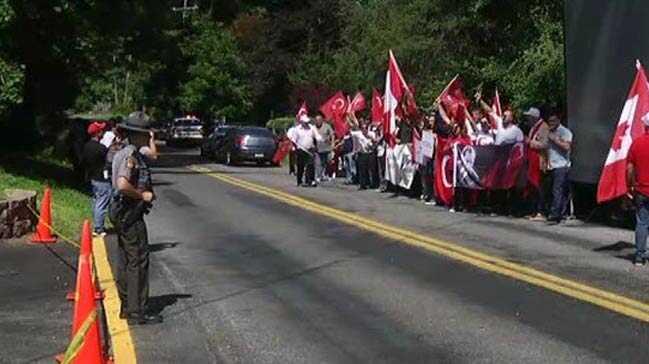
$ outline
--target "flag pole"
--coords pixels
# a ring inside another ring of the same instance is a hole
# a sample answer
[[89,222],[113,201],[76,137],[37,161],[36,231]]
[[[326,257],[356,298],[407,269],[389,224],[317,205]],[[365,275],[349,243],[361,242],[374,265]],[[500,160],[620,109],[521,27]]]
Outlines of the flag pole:
[[456,80],[458,77],[459,79],[459,74],[457,74],[448,84],[439,95],[436,99],[435,103],[436,102],[438,102],[443,94],[445,93]]

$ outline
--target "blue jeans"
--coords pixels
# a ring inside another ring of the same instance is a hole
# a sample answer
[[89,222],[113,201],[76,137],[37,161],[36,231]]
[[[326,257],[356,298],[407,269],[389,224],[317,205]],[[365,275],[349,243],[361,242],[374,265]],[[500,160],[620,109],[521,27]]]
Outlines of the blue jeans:
[[569,167],[557,168],[550,171],[552,178],[552,202],[549,219],[552,220],[562,220],[568,203],[568,194],[569,190],[568,179]]
[[329,163],[329,158],[330,152],[318,152],[317,155],[316,165],[316,169],[315,176],[316,174],[316,179],[322,180],[326,175],[326,170]]
[[104,231],[104,223],[108,208],[112,195],[112,186],[110,182],[104,181],[91,180],[92,192],[93,196],[92,200],[94,232],[100,232]]
[[356,164],[356,153],[349,153],[344,155],[344,166],[345,168],[346,182],[352,184],[356,178],[357,171]]
[[636,226],[635,233],[636,255],[637,258],[642,258],[646,257],[647,238],[649,234],[649,198],[641,194],[637,194],[634,196],[634,200],[636,207]]

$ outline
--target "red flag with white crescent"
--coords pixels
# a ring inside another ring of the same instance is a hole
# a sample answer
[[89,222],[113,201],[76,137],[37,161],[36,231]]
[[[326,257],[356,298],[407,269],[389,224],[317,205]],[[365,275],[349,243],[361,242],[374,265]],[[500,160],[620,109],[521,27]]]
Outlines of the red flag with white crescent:
[[466,117],[465,110],[468,110],[470,106],[470,102],[465,95],[463,88],[463,84],[459,76],[456,76],[449,84],[439,97],[439,99],[447,114],[457,122],[464,122]]
[[354,113],[364,110],[366,107],[366,101],[362,93],[361,92],[357,92],[353,99],[351,101],[348,106],[348,113]]
[[454,201],[454,188],[455,158],[453,145],[454,143],[453,139],[437,138],[435,162],[434,186],[437,198],[446,206],[452,206]]
[[340,90],[320,107],[320,111],[324,114],[326,118],[333,121],[334,129],[337,137],[341,138],[348,133],[349,127],[344,119],[348,108],[348,101],[342,92]]
[[374,89],[373,92],[372,100],[371,119],[374,124],[381,124],[383,121],[383,101],[381,96],[378,90]]
[[638,60],[636,64],[637,71],[635,79],[625,104],[613,138],[612,144],[605,162],[598,186],[597,197],[598,204],[624,195],[628,192],[626,180],[626,170],[628,151],[634,139],[644,133],[644,127],[642,119],[649,116],[649,87],[644,68]]

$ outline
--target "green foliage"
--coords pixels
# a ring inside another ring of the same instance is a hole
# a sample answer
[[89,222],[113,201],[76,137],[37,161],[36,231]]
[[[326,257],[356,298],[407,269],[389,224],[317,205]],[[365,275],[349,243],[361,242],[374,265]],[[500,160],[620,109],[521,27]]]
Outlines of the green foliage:
[[295,117],[291,117],[287,116],[288,117],[280,117],[271,119],[267,122],[266,127],[273,130],[275,133],[280,134],[287,131],[289,128],[295,124]]
[[[198,112],[205,118],[224,117],[231,120],[267,120],[273,114],[292,114],[301,98],[306,100],[312,110],[339,89],[351,94],[360,88],[368,97],[373,87],[382,90],[386,71],[388,49],[394,50],[407,81],[414,86],[418,103],[427,108],[454,74],[461,74],[469,94],[481,84],[487,97],[498,86],[505,103],[521,108],[531,105],[564,107],[563,0],[318,0],[288,1],[196,0],[201,9],[184,20],[163,1],[87,1],[73,6],[68,2],[0,0],[0,122],[15,105],[28,105],[22,116],[47,123],[58,118],[63,110],[125,113],[144,107],[156,118],[169,118],[181,112]],[[36,130],[39,124],[26,120],[15,120]]]
[[[0,48],[0,124],[11,108],[23,101],[24,75],[24,68],[9,57],[11,57],[9,50],[6,46]],[[9,4],[8,0],[0,0],[0,44],[9,44],[11,39],[10,30],[10,25],[15,17],[15,13]]]
[[91,200],[84,187],[80,186],[70,165],[59,159],[45,153],[36,157],[19,155],[9,156],[5,154],[0,154],[0,191],[7,189],[21,189],[37,191],[40,195],[46,186],[52,187],[52,211],[53,225],[62,235],[75,241],[78,239],[81,227],[81,222],[92,217]]
[[249,110],[251,106],[249,86],[243,81],[245,74],[245,67],[239,55],[234,37],[220,25],[212,22],[205,18],[200,18],[194,25],[195,32],[183,48],[183,53],[191,59],[190,65],[187,71],[188,77],[182,86],[179,98],[180,103],[184,110],[217,116],[223,116],[231,120],[240,120]]

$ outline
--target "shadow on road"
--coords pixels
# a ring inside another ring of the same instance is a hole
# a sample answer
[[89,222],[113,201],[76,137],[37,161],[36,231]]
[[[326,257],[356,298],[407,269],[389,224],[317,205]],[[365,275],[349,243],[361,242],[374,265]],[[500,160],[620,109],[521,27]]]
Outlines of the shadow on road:
[[593,249],[593,251],[597,252],[612,251],[619,252],[626,249],[631,249],[635,248],[635,245],[628,242],[623,241],[619,241],[613,244],[609,245],[608,245]]
[[177,303],[179,299],[188,299],[193,296],[190,294],[165,294],[167,295],[155,296],[149,298],[148,303],[149,313],[156,315],[161,313],[166,307],[171,306]]
[[174,248],[181,244],[180,242],[165,242],[161,243],[149,244],[149,252],[152,253],[163,251],[169,249]]

